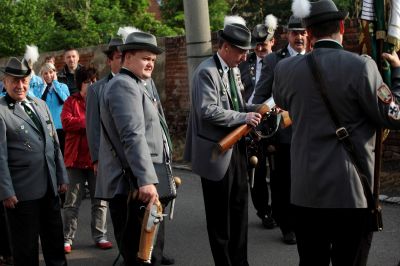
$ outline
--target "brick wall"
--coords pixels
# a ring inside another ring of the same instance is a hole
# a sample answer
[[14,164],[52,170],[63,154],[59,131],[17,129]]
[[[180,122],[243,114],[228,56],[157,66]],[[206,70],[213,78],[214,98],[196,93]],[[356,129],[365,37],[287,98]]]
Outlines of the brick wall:
[[[190,108],[188,71],[186,57],[186,47],[185,36],[176,37],[158,38],[158,45],[165,48],[165,52],[158,57],[153,77],[159,91],[175,147],[174,156],[175,160],[181,160],[185,141],[188,114]],[[106,74],[109,70],[105,63],[106,58],[102,52],[105,48],[105,45],[78,49],[80,54],[80,63],[84,65],[92,63],[98,68],[101,76]],[[384,146],[384,158],[387,160],[400,159],[400,131],[392,131],[389,135]],[[358,53],[358,22],[348,20],[346,23],[346,30],[344,38],[344,43],[345,49]],[[37,74],[41,64],[47,55],[54,55],[56,58],[56,66],[59,70],[63,65],[62,51],[42,53],[34,68]],[[281,48],[286,44],[286,35],[282,28],[278,28],[276,36],[276,43],[274,50]],[[217,36],[214,32],[212,36],[213,50],[216,51],[217,47]],[[1,67],[6,64],[8,58],[1,58],[0,62]]]

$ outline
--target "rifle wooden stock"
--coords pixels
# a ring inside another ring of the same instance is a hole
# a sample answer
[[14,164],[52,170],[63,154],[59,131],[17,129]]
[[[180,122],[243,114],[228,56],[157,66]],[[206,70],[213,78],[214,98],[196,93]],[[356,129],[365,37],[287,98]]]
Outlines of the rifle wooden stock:
[[149,264],[151,263],[151,258],[154,245],[156,241],[158,231],[159,223],[162,222],[162,208],[161,203],[157,200],[151,208],[150,210],[146,209],[143,219],[142,224],[139,248],[137,255],[138,260],[144,263]]
[[[224,153],[225,152],[229,149],[238,141],[244,136],[245,136],[251,131],[252,127],[252,126],[245,124],[238,127],[218,142],[218,149],[220,153]],[[257,110],[257,112],[261,114],[263,116],[267,113],[271,111],[270,107],[264,104],[262,104]]]

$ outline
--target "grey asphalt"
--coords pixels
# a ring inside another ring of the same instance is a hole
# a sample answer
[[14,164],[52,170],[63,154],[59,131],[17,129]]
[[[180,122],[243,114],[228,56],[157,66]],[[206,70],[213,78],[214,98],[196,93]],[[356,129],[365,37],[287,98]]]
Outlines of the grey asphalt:
[[[174,220],[166,222],[166,254],[175,258],[177,266],[213,266],[213,262],[207,236],[201,185],[200,179],[189,171],[181,170],[175,170],[175,174],[181,176],[183,183],[179,190],[179,194],[177,199]],[[254,266],[290,266],[298,265],[298,257],[296,246],[289,246],[282,243],[279,229],[268,230],[263,228],[249,198],[249,222],[248,247],[249,265]],[[400,259],[400,205],[384,203],[383,207],[384,219],[384,231],[375,233],[368,262],[368,266],[396,266]],[[109,250],[100,250],[95,247],[90,235],[90,200],[84,200],[81,208],[76,238],[72,247],[72,253],[67,255],[68,264],[74,266],[93,266],[112,265],[118,253],[116,246]],[[115,244],[111,220],[108,220],[109,239]],[[44,264],[41,257],[41,266]]]

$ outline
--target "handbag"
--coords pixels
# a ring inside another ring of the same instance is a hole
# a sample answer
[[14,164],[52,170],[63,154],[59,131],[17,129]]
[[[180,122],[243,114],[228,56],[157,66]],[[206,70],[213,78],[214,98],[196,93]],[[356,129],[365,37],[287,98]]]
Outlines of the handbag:
[[[371,187],[365,174],[363,174],[362,169],[355,153],[353,144],[349,138],[349,134],[346,128],[342,126],[339,121],[338,116],[330,102],[327,96],[325,84],[323,81],[322,76],[317,66],[314,56],[315,56],[313,52],[306,55],[307,62],[311,69],[314,78],[320,86],[317,87],[319,91],[333,121],[336,127],[336,135],[338,139],[344,146],[355,168],[363,188],[364,196],[366,197],[368,214],[367,219],[367,228],[369,232],[379,231],[383,230],[382,209],[379,203],[378,193],[377,189],[374,189],[374,194],[371,190]],[[373,187],[377,188],[377,184]]]

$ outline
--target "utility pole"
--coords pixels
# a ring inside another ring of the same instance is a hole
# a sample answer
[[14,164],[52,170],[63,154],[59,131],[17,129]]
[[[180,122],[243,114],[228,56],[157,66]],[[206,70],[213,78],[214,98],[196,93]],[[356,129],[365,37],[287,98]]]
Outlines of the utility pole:
[[189,87],[191,87],[191,82],[193,73],[197,66],[206,58],[212,55],[212,48],[210,26],[209,19],[208,0],[184,0],[185,26],[186,37],[187,57],[188,69]]

